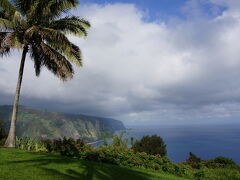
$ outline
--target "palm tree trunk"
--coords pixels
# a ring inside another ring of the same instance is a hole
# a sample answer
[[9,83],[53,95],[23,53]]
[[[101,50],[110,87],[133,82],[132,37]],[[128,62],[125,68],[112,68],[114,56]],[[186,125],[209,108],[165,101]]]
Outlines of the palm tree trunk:
[[26,45],[23,50],[21,62],[20,66],[19,73],[16,90],[15,98],[14,102],[12,115],[10,128],[7,139],[5,143],[4,147],[11,148],[15,148],[16,144],[16,123],[18,110],[19,100],[20,93],[22,81],[24,68],[25,63],[26,55],[28,51],[28,47]]

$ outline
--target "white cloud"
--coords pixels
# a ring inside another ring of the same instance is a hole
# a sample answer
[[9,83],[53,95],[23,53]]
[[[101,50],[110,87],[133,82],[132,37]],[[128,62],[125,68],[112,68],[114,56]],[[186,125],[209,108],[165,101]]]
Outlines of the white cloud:
[[[113,117],[123,119],[127,123],[187,123],[201,119],[216,119],[224,117],[229,119],[239,113],[240,91],[240,44],[238,40],[240,36],[240,9],[235,8],[240,2],[236,0],[227,1],[221,0],[209,0],[217,6],[225,6],[226,10],[221,14],[213,18],[203,16],[185,20],[175,20],[173,24],[160,19],[155,22],[147,22],[143,21],[145,13],[130,4],[86,5],[78,8],[74,13],[90,20],[92,26],[87,39],[69,38],[80,46],[83,52],[84,62],[84,67],[76,70],[75,78],[67,83],[63,83],[44,70],[39,78],[34,77],[33,64],[28,59],[26,67],[22,92],[22,100],[24,104],[51,108],[66,111]],[[20,55],[15,53],[10,57],[5,58],[0,63],[0,91],[3,96],[14,94]],[[193,1],[189,1],[187,8],[193,4],[196,12],[198,7]],[[13,99],[5,99],[3,103],[9,102]]]

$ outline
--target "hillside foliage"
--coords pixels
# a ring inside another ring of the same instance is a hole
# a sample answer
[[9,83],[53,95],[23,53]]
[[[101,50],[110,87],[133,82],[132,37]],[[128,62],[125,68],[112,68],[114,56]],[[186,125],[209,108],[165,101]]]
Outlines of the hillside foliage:
[[[115,139],[121,139],[121,144],[115,144],[103,145],[99,147],[94,147],[87,144],[80,139],[75,140],[70,138],[66,138],[55,140],[49,140],[39,141],[40,145],[38,146],[30,146],[33,147],[38,147],[38,149],[30,149],[37,152],[42,151],[52,153],[58,153],[63,156],[68,157],[73,157],[80,160],[84,160],[108,164],[114,165],[122,167],[133,168],[138,168],[143,170],[150,170],[161,173],[166,173],[185,178],[189,179],[218,180],[240,180],[240,167],[232,160],[228,158],[224,157],[217,157],[213,159],[207,160],[203,160],[193,153],[189,153],[189,158],[184,162],[176,164],[171,161],[166,155],[161,155],[159,154],[155,155],[149,154],[145,152],[135,152],[132,148],[124,146],[125,139],[121,138],[121,133]],[[24,149],[29,149],[27,145]],[[41,145],[44,145],[45,148],[42,148]],[[28,144],[23,141],[25,145]],[[153,143],[151,147],[154,147]],[[24,147],[20,145],[19,147]],[[32,140],[28,140],[32,142]]]
[[[124,130],[125,128],[122,122],[117,120],[106,118],[88,116],[77,114],[68,114],[51,111],[43,110],[20,106],[18,114],[17,133],[17,137],[22,138],[22,137],[50,139],[56,139],[65,137],[69,138],[71,137],[77,139],[81,138],[86,141],[94,141],[100,139],[102,136],[102,132],[107,131],[111,133],[116,132],[114,131]],[[12,106],[0,106],[0,117],[3,121],[4,126],[6,130],[9,126],[12,109]]]

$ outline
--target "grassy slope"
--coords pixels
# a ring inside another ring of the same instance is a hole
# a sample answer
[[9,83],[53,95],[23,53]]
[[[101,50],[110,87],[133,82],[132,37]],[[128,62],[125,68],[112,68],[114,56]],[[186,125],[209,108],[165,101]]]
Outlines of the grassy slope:
[[88,180],[136,180],[184,180],[184,179],[169,175],[158,173],[152,171],[129,169],[110,165],[91,162],[68,158],[64,158],[60,156],[51,154],[43,153],[37,153],[12,149],[8,149],[0,148],[0,179],[9,180],[61,180],[73,180],[75,179]]

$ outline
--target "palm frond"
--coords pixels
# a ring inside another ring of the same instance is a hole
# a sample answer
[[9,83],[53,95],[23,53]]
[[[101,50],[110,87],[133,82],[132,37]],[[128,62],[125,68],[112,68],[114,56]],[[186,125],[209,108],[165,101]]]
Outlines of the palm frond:
[[56,50],[61,54],[67,57],[69,61],[70,61],[76,65],[79,66],[83,65],[82,64],[81,52],[80,50],[76,45],[72,44],[64,34],[57,30],[50,28],[40,28],[36,31],[38,35],[41,35],[41,37],[48,45]]
[[11,44],[7,43],[6,38],[7,37],[9,33],[4,32],[0,32],[0,56],[1,56],[9,54],[10,50],[10,45]]
[[66,56],[70,61],[78,66],[81,66],[81,52],[79,48],[75,45],[71,43],[65,35],[61,32],[57,30],[50,28],[42,28],[37,26],[33,26],[31,27],[25,31],[25,38],[28,39],[37,39],[37,37],[42,40],[46,42],[51,48],[53,48],[61,54]]
[[[78,0],[35,0],[32,4],[30,9],[27,13],[28,18],[30,22],[44,22],[52,20],[60,16],[64,12],[66,12],[75,7],[78,5]],[[16,0],[18,1],[20,0]]]
[[33,3],[34,2],[39,0],[11,0],[15,6],[18,11],[19,11],[23,14],[26,15],[30,10]]
[[48,3],[47,7],[54,8],[69,10],[74,7],[75,7],[79,4],[78,0],[46,0]]
[[21,48],[23,48],[22,37],[20,37],[21,35],[22,34],[16,31],[14,32],[8,33],[8,34],[5,39],[10,43],[11,48],[23,49]]
[[30,55],[34,62],[34,65],[36,76],[39,76],[41,71],[41,67],[43,66],[43,62],[45,61],[45,57],[46,58],[41,50],[40,46],[36,44],[31,44]]
[[47,45],[43,42],[39,43],[41,44],[31,44],[31,56],[34,61],[35,67],[36,75],[39,75],[41,70],[42,65],[43,66],[46,66],[50,71],[64,81],[68,79],[73,77],[74,72],[71,64],[65,57],[49,46]]
[[82,66],[82,55],[81,51],[79,47],[71,43],[69,47],[65,49],[63,47],[55,45],[50,43],[51,46],[55,49],[57,49],[60,53],[61,51],[63,55],[64,53],[64,57],[65,55],[69,61],[79,67]]
[[27,15],[28,22],[31,24],[37,24],[37,22],[41,21],[42,17],[41,15],[43,10],[45,6],[43,3],[45,0],[36,0],[32,2],[31,6],[26,15]]
[[0,18],[0,30],[2,31],[6,31],[14,29],[14,27],[13,22],[12,22],[9,20],[2,18]]
[[69,42],[65,42],[61,41],[63,43],[59,43],[59,41],[54,41],[54,39],[49,39],[45,42],[50,46],[56,50],[60,53],[67,57],[67,58],[70,62],[75,64],[77,66],[82,66],[82,60],[81,49],[80,51],[79,47],[68,41]]
[[44,53],[48,58],[44,63],[44,64],[49,70],[53,70],[54,68],[54,73],[61,79],[64,81],[73,77],[74,71],[70,62],[62,55],[49,46],[43,43],[41,43],[41,47]]
[[0,3],[0,8],[10,15],[16,11],[16,8],[7,0],[1,0]]
[[38,33],[38,34],[42,36],[42,38],[48,40],[48,39],[52,39],[52,40],[60,42],[69,44],[70,42],[66,36],[61,32],[57,30],[50,28],[39,28]]
[[70,51],[64,51],[63,53],[65,54],[69,61],[70,61],[76,65],[78,66],[82,66],[82,54],[80,48],[74,44],[71,43],[71,49],[68,50]]
[[22,14],[7,0],[1,0],[0,3],[0,17],[6,19],[10,20],[10,21],[12,20],[18,22],[20,22],[24,20],[24,18]]
[[79,0],[49,0],[47,5],[44,9],[43,13],[43,17],[46,17],[52,19],[56,17],[58,17],[62,14],[60,13],[66,12],[75,7],[79,4],[78,1]]
[[26,24],[26,22],[24,18],[20,12],[19,11],[15,11],[12,18],[12,21],[16,21],[14,22],[21,24],[23,23]]
[[70,43],[67,37],[61,32],[57,30],[50,28],[44,28],[37,26],[34,25],[25,30],[25,38],[30,39],[34,39],[34,37],[37,37],[42,39],[43,40],[50,40],[52,39],[54,41],[59,42],[63,41],[67,43],[68,44]]
[[5,55],[9,53],[11,48],[17,48],[19,49],[23,47],[22,44],[19,39],[18,34],[19,33],[14,32],[10,32],[8,33],[4,32],[0,32],[0,54],[1,56]]
[[26,27],[26,23],[25,21],[17,11],[16,11],[13,16],[13,19],[11,20],[3,18],[0,18],[0,31],[13,31],[24,27],[25,25]]
[[62,31],[62,32],[67,33],[73,34],[81,37],[83,36],[87,36],[87,31],[85,30],[91,26],[89,22],[83,19],[76,16],[67,17],[69,16],[66,17],[58,20],[56,20],[51,22],[48,26],[51,28]]

